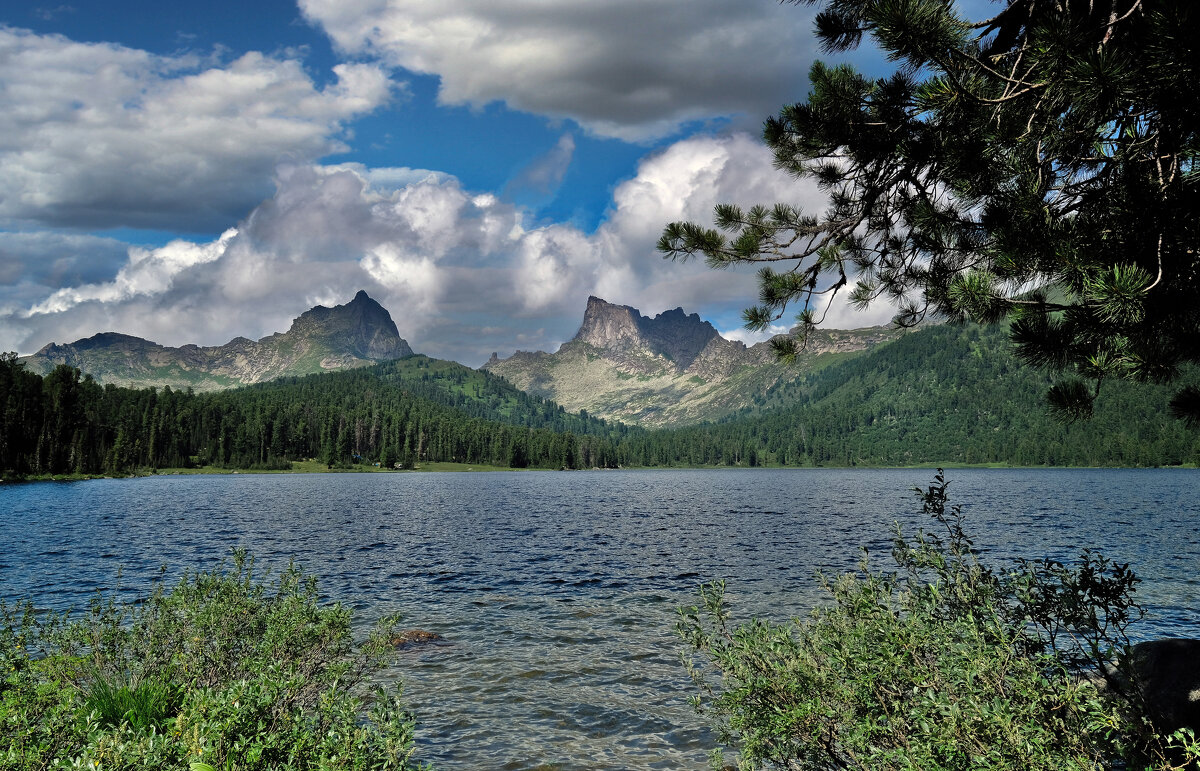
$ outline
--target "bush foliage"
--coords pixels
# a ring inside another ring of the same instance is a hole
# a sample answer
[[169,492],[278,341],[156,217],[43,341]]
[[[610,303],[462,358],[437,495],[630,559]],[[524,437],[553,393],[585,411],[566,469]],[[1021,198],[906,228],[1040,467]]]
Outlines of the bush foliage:
[[739,746],[741,767],[934,771],[938,769],[1029,769],[1178,768],[1200,757],[1185,733],[1170,737],[1157,736],[1130,681],[1129,624],[1141,615],[1133,597],[1138,579],[1125,567],[1086,550],[1073,568],[1051,560],[1021,561],[1005,573],[983,564],[963,528],[961,509],[947,507],[947,485],[940,469],[934,485],[921,492],[925,509],[944,530],[905,538],[898,527],[893,550],[895,571],[872,570],[865,555],[858,571],[832,578],[819,577],[832,602],[784,625],[759,620],[734,625],[721,582],[703,586],[700,605],[681,609],[679,631],[689,645],[688,665],[702,693],[693,702],[716,723],[722,744]]
[[131,605],[97,598],[83,618],[35,613],[28,603],[0,607],[0,769],[125,769],[209,767],[223,771],[258,769],[397,770],[412,768],[413,721],[400,704],[398,691],[368,690],[371,675],[384,666],[396,619],[383,619],[362,645],[352,643],[349,609],[320,603],[315,579],[291,566],[270,583],[254,579],[252,559],[238,552],[231,563],[209,572],[188,573],[169,591],[160,586],[145,602]]

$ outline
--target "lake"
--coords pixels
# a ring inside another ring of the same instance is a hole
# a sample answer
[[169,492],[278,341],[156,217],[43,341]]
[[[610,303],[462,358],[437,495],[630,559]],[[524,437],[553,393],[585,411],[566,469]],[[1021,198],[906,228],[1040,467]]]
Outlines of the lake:
[[[447,642],[403,652],[396,667],[418,722],[418,754],[440,769],[705,769],[713,738],[685,701],[692,692],[673,631],[675,607],[690,602],[700,582],[725,577],[736,615],[785,619],[821,600],[812,574],[854,568],[863,545],[886,567],[893,520],[911,531],[924,524],[912,487],[931,483],[933,471],[818,469],[186,476],[0,486],[0,598],[31,598],[43,608],[84,608],[97,588],[131,598],[144,595],[164,562],[173,576],[184,568],[211,568],[234,547],[249,547],[261,567],[279,569],[291,558],[319,577],[324,595],[351,605],[364,627],[383,613],[402,612],[407,626],[439,633]],[[964,504],[968,527],[988,559],[1048,556],[1068,560],[1086,546],[1133,567],[1144,580],[1138,595],[1151,616],[1137,630],[1144,637],[1200,635],[1200,472],[1192,470],[1047,470],[950,470],[952,502]]]

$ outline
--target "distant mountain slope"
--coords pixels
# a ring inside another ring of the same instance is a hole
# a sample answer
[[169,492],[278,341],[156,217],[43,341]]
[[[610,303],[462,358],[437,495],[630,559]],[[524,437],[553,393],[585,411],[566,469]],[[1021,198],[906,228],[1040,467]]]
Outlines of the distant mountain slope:
[[767,343],[750,346],[723,338],[711,324],[678,308],[649,318],[630,306],[618,306],[591,296],[578,334],[555,353],[519,351],[506,360],[493,356],[483,368],[507,379],[522,390],[557,401],[570,411],[584,409],[596,416],[652,427],[687,425],[715,419],[765,400],[771,388],[900,336],[896,330],[880,327],[856,330],[818,330],[810,338],[806,354],[792,366],[777,364]]
[[[762,400],[716,423],[649,431],[580,414],[519,390],[496,375],[419,355],[350,370],[279,379],[242,388],[198,394],[169,390],[106,388],[64,366],[43,379],[0,355],[0,397],[9,406],[0,412],[0,476],[57,473],[119,473],[140,468],[211,464],[229,467],[284,467],[290,461],[316,457],[334,464],[369,463],[408,465],[439,460],[548,468],[693,465],[766,466],[815,466],[998,463],[1017,465],[1174,465],[1200,462],[1200,435],[1169,416],[1167,387],[1108,382],[1091,421],[1070,426],[1055,423],[1045,412],[1043,396],[1050,379],[1014,360],[1003,328],[939,326],[917,331],[769,388]],[[1184,379],[1195,383],[1200,374],[1191,370]]]
[[[1014,358],[1005,328],[941,325],[911,332],[895,342],[772,388],[765,402],[784,406],[768,410],[749,408],[715,423],[631,437],[625,448],[627,461],[703,465],[877,466],[952,463],[996,463],[1037,466],[1144,466],[1200,463],[1200,435],[1169,414],[1170,387],[1116,381],[1105,383],[1093,419],[1070,425],[1055,422],[1047,412],[1044,397],[1052,378]],[[1199,373],[1184,373],[1194,383]]]
[[45,375],[60,363],[74,366],[100,382],[132,387],[167,386],[207,391],[260,382],[287,375],[299,375],[357,367],[414,354],[408,343],[401,337],[388,312],[361,290],[351,302],[331,308],[316,306],[295,319],[287,333],[277,333],[256,341],[239,337],[222,346],[202,347],[188,344],[178,348],[166,347],[137,337],[109,332],[64,345],[50,344],[22,360],[31,371]]
[[528,428],[542,428],[561,433],[617,437],[640,432],[637,428],[566,410],[555,402],[520,390],[501,377],[454,362],[417,355],[347,371],[317,376],[290,377],[244,389],[239,393],[271,391],[278,388],[306,387],[315,395],[336,392],[374,397],[378,393],[400,392],[460,412],[463,416]]

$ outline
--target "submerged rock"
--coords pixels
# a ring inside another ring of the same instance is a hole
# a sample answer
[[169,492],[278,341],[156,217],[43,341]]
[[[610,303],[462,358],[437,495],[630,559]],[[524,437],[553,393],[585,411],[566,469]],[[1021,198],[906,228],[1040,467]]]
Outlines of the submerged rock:
[[435,633],[418,629],[406,630],[392,637],[389,641],[391,645],[398,649],[406,649],[420,645],[424,645],[432,643],[444,642],[445,638]]

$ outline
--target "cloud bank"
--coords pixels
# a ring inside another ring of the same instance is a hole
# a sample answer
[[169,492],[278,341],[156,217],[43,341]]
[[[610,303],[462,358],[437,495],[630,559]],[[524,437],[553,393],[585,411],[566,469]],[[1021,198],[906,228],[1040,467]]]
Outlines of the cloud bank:
[[[551,349],[574,334],[589,293],[653,314],[677,306],[702,312],[713,307],[741,308],[757,294],[752,269],[712,273],[700,263],[680,264],[663,260],[653,247],[665,223],[681,218],[707,222],[718,200],[748,204],[788,200],[819,210],[825,201],[815,188],[796,183],[774,170],[770,152],[749,135],[690,137],[642,160],[635,177],[617,186],[606,220],[590,234],[567,224],[530,224],[523,209],[492,195],[465,190],[455,177],[416,169],[370,169],[354,164],[281,166],[275,176],[276,192],[236,226],[208,243],[175,241],[157,249],[130,248],[113,279],[48,287],[32,302],[27,291],[18,298],[27,303],[0,315],[0,349],[30,352],[50,341],[65,342],[106,329],[134,334],[165,344],[220,344],[237,335],[257,337],[285,329],[291,319],[314,304],[343,303],[362,287],[390,310],[402,333],[419,352],[478,365],[494,350],[506,355],[517,347]],[[13,234],[0,234],[0,254]]]
[[748,115],[755,124],[801,94],[816,47],[811,35],[812,11],[768,0],[607,0],[600,2],[557,0],[299,0],[302,13],[325,31],[341,50],[353,56],[372,57],[408,71],[440,77],[439,99],[443,104],[480,106],[500,101],[517,110],[558,118],[571,118],[596,135],[636,141],[671,135],[685,122],[739,114]]
[[190,55],[162,56],[113,44],[78,43],[63,37],[0,27],[0,91],[5,105],[0,120],[0,223],[85,228],[134,227],[189,231],[218,230],[241,217],[270,192],[270,180],[279,161],[311,162],[338,150],[344,122],[374,110],[389,99],[396,87],[376,64],[341,63],[332,69],[336,81],[319,89],[297,60],[273,58],[253,51],[228,62]]

